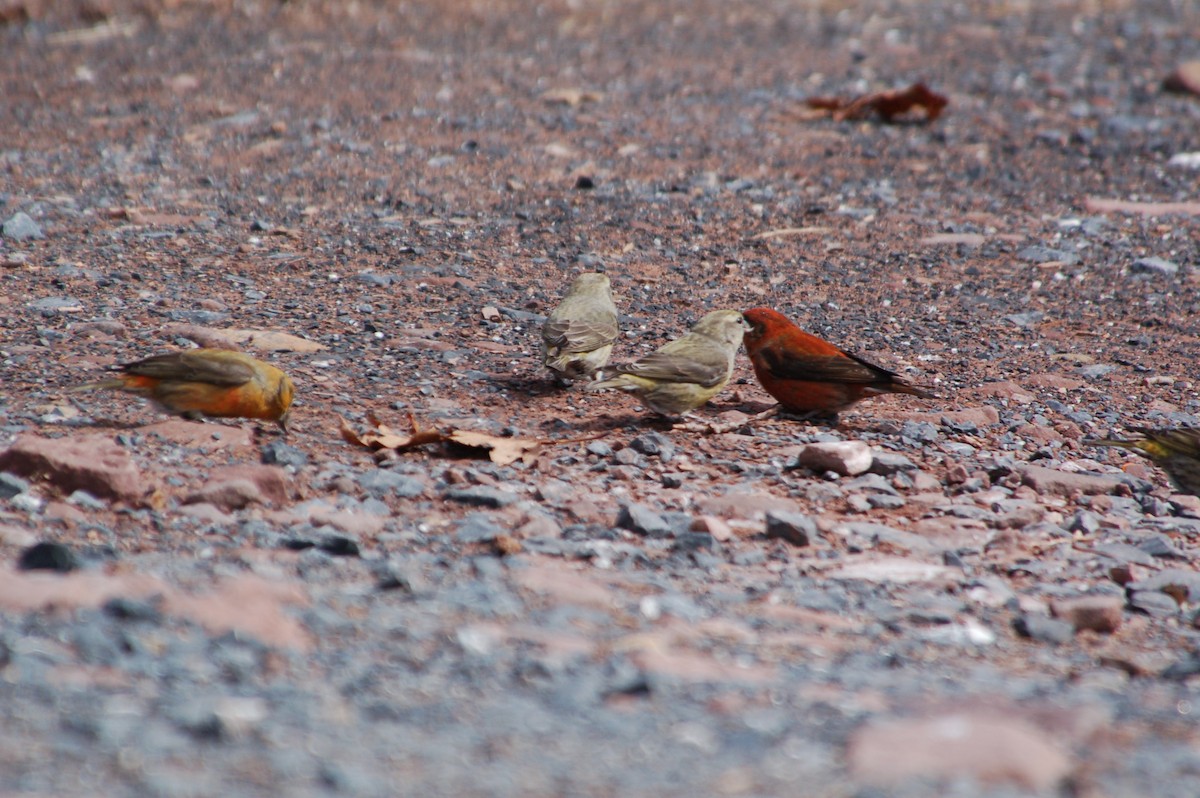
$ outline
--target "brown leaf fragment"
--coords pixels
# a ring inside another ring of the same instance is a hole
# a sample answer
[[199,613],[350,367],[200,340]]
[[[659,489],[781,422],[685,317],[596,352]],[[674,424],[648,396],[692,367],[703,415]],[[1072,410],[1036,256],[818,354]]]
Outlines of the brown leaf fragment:
[[491,461],[499,465],[507,465],[519,459],[533,459],[542,445],[541,441],[517,438],[499,437],[476,431],[455,429],[448,436],[448,440],[459,445],[486,450]]
[[810,108],[828,111],[836,121],[865,119],[873,114],[877,115],[885,122],[890,123],[898,117],[916,108],[924,109],[927,122],[935,121],[949,103],[948,98],[932,91],[923,83],[917,83],[905,89],[880,92],[861,96],[852,100],[834,97],[815,97],[807,99],[806,103]]
[[520,459],[530,466],[535,463],[543,446],[591,441],[608,433],[602,432],[576,438],[557,440],[539,440],[498,436],[475,430],[453,429],[445,431],[430,427],[421,427],[412,414],[408,415],[410,432],[405,434],[394,431],[369,411],[365,419],[370,428],[361,432],[353,427],[346,419],[339,416],[341,437],[348,443],[380,453],[385,451],[396,452],[406,451],[423,445],[442,443],[465,449],[474,457],[486,457],[498,465],[508,465]]
[[339,417],[341,424],[341,436],[349,443],[373,450],[389,449],[398,450],[405,450],[428,444],[445,442],[448,438],[446,434],[434,428],[420,428],[413,416],[409,415],[411,431],[408,435],[395,432],[372,414],[367,413],[367,421],[374,429],[359,433],[343,418]]

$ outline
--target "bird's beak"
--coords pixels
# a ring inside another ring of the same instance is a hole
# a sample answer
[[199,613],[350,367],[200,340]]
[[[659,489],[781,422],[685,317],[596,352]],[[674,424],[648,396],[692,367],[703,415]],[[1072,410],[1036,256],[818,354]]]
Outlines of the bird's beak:
[[290,409],[284,412],[277,421],[277,423],[286,438],[288,431],[288,423],[290,419]]

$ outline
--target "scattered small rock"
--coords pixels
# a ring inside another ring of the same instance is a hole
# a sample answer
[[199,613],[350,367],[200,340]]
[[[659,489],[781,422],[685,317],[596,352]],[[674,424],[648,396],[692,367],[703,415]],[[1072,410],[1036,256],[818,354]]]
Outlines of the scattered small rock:
[[22,570],[49,570],[65,573],[72,571],[79,567],[79,560],[73,551],[65,545],[48,542],[39,542],[28,548],[22,552],[18,561],[18,567]]
[[646,506],[634,502],[621,507],[617,520],[617,526],[647,537],[656,538],[664,538],[671,536],[671,527],[663,517]]
[[443,496],[448,500],[475,506],[497,508],[504,507],[517,501],[519,497],[514,492],[489,486],[473,486],[471,487],[448,490]]
[[27,214],[23,212],[17,212],[2,224],[3,238],[19,241],[30,239],[44,239],[45,235],[39,225]]
[[870,469],[873,458],[870,446],[862,441],[840,441],[836,442],[814,443],[805,445],[796,456],[796,465],[810,469],[818,473],[832,471],[843,476],[861,474]]
[[771,539],[782,539],[796,546],[807,546],[816,538],[818,531],[816,523],[810,516],[799,513],[775,510],[767,512],[766,516],[765,535]]
[[1071,623],[1044,615],[1034,614],[1024,614],[1015,618],[1013,622],[1014,630],[1021,636],[1042,642],[1057,645],[1069,642],[1074,636],[1075,628]]
[[1111,633],[1116,631],[1122,623],[1125,600],[1119,596],[1087,596],[1073,599],[1063,599],[1052,601],[1050,605],[1051,611],[1055,617],[1070,623],[1075,630],[1088,630],[1103,633]]

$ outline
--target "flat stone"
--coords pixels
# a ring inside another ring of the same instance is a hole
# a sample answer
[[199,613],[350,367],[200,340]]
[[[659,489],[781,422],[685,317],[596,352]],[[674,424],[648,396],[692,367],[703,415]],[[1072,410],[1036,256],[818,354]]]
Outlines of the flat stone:
[[851,775],[874,786],[892,788],[917,780],[952,780],[966,778],[993,785],[1010,784],[1030,791],[1047,792],[1057,789],[1071,772],[1071,761],[1050,735],[1028,721],[986,710],[947,713],[924,718],[911,718],[870,722],[853,733],[848,744],[847,757]]
[[776,510],[792,512],[799,512],[801,508],[800,503],[795,500],[777,496],[768,493],[754,492],[745,493],[733,492],[718,496],[708,496],[698,499],[697,506],[702,513],[713,515],[728,519],[751,519],[764,518],[768,511]]
[[425,484],[420,480],[388,469],[376,468],[359,474],[356,478],[358,485],[369,494],[381,498],[392,496],[403,498],[414,498],[423,494],[426,488]]
[[0,454],[0,470],[26,477],[36,476],[46,480],[67,495],[79,489],[98,497],[128,501],[141,497],[146,490],[136,465],[126,450],[110,438],[101,435],[60,438],[46,438],[28,434],[18,437],[11,447]]
[[474,506],[497,508],[504,507],[517,501],[519,496],[511,491],[493,487],[480,485],[471,487],[448,490],[444,495],[447,500],[453,501]]
[[1024,483],[1042,494],[1070,497],[1077,494],[1088,495],[1106,494],[1115,492],[1122,483],[1120,479],[1113,477],[1062,471],[1040,466],[1019,463],[1016,469]]
[[875,557],[868,560],[865,555],[824,573],[827,578],[837,580],[860,580],[869,582],[902,584],[909,583],[953,581],[960,575],[957,570],[946,566],[900,557]]

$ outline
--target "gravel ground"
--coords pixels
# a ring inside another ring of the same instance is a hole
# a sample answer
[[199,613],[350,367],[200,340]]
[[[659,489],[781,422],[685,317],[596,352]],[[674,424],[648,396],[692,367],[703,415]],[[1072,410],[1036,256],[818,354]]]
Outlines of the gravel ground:
[[[1195,166],[1200,95],[1163,90],[1163,78],[1197,54],[1200,11],[1175,2],[569,2],[19,2],[0,5],[0,471],[0,795],[827,796],[1131,796],[1200,794],[1198,497],[1175,494],[1162,471],[1135,455],[1081,443],[1141,426],[1199,425],[1200,213]],[[613,357],[629,361],[663,344],[710,310],[766,305],[938,395],[872,398],[830,425],[752,416],[772,406],[741,355],[731,386],[697,414],[725,432],[675,430],[624,395],[560,388],[539,365],[540,324],[575,273],[602,269],[611,276],[623,330]],[[209,340],[231,341],[289,371],[299,387],[289,436],[252,423],[179,421],[129,397],[65,392],[111,364]],[[368,430],[371,416],[402,432],[410,424],[542,441],[527,457],[503,464],[450,444],[376,455],[343,439],[339,425]],[[809,96],[852,97],[922,82],[950,100],[938,120],[835,120],[806,106]],[[840,454],[814,465],[815,444],[842,441],[870,449],[865,471]]]

